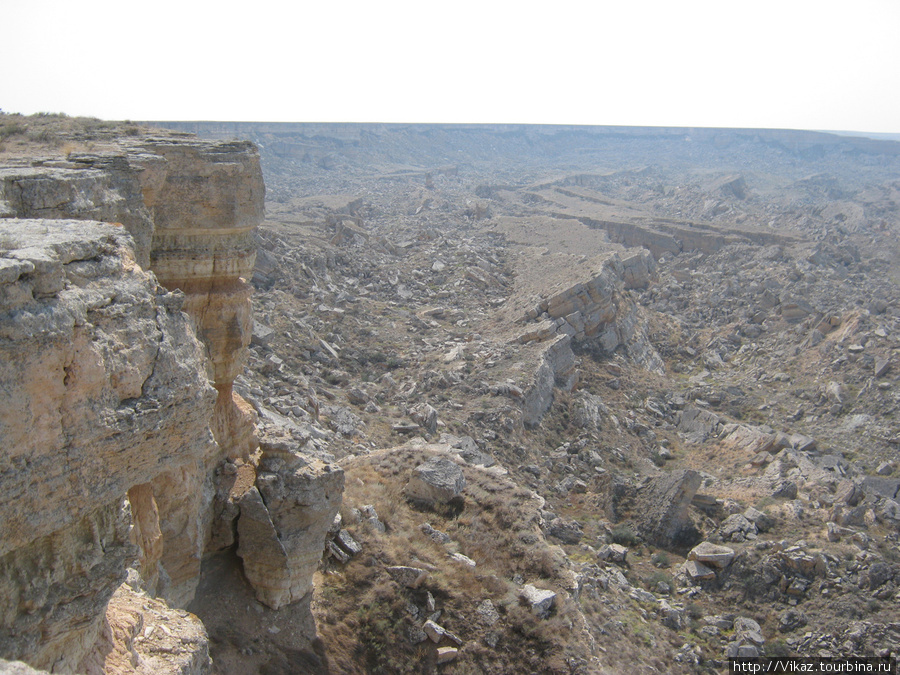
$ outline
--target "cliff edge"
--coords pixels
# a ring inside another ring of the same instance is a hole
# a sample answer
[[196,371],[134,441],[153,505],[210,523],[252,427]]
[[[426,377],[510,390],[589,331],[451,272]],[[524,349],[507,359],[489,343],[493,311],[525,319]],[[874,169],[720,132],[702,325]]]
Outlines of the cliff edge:
[[[236,546],[244,492],[269,494],[252,486],[259,457],[255,411],[231,389],[243,367],[253,325],[248,282],[255,260],[254,230],[263,217],[264,186],[256,147],[246,142],[205,142],[184,134],[137,132],[48,157],[5,157],[0,169],[0,438],[4,440],[0,461],[0,657],[59,673],[148,672],[207,673],[210,669],[206,631],[198,618],[182,610],[195,598],[205,555]],[[325,502],[302,505],[291,492],[297,465],[308,463],[288,442],[291,463],[269,461],[264,472],[267,487],[283,481],[278,497],[295,506],[274,516],[280,532],[289,532],[302,559],[288,559],[277,580],[293,589],[277,605],[297,600],[309,590],[327,530],[340,504],[344,474],[320,459],[305,469],[296,490],[328,496]],[[273,582],[257,564],[252,583],[262,599]],[[261,498],[251,518],[274,521]],[[228,497],[236,473],[250,482]]]

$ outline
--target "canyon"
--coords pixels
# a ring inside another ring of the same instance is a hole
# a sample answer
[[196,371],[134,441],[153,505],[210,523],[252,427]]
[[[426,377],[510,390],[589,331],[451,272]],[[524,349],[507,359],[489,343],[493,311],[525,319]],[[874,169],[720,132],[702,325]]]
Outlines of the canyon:
[[896,355],[900,345],[900,143],[798,131],[458,125],[345,125],[163,122],[141,125],[59,117],[5,115],[0,122],[0,431],[3,440],[0,657],[49,672],[295,673],[721,672],[733,655],[897,656],[900,588]]

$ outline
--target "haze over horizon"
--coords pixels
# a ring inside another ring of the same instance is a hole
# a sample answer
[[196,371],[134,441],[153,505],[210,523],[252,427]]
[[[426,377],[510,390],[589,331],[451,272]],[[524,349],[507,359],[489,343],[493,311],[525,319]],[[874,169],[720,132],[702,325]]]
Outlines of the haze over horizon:
[[893,32],[900,23],[900,3],[893,0],[863,0],[852,7],[836,2],[755,3],[751,9],[702,0],[678,4],[650,1],[627,4],[599,2],[591,6],[557,3],[551,15],[523,6],[465,0],[449,6],[428,6],[405,1],[284,7],[268,0],[253,3],[177,3],[165,0],[149,7],[95,0],[80,3],[38,0],[6,7],[7,32],[0,53],[8,65],[0,74],[0,109],[12,113],[58,112],[109,119],[291,122],[504,123],[632,126],[780,128],[900,134],[900,44]]

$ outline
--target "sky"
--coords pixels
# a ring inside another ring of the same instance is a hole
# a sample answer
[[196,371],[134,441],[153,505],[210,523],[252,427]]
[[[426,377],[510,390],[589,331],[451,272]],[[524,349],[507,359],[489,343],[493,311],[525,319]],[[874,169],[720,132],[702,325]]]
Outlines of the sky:
[[274,1],[71,0],[0,0],[5,25],[0,46],[0,108],[5,112],[58,112],[109,119],[347,122],[530,123],[660,126],[781,128],[900,133],[900,0],[755,0],[622,0],[511,2],[488,0]]

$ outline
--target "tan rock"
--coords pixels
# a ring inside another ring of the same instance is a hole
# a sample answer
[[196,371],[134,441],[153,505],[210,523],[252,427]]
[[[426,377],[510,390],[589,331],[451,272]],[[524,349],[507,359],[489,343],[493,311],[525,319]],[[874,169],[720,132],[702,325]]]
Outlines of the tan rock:
[[[6,643],[0,652],[40,665],[51,665],[58,659],[76,664],[97,634],[107,600],[124,577],[125,563],[136,551],[126,532],[131,520],[131,505],[122,500],[131,488],[151,483],[178,462],[198,463],[216,451],[209,428],[215,394],[205,377],[203,352],[182,309],[182,298],[159,287],[153,277],[135,265],[129,236],[121,227],[87,221],[3,220],[0,229],[6,247],[0,296],[0,432],[7,449],[0,461],[5,497],[0,508],[0,554],[4,561],[3,598],[12,605],[0,613]],[[153,579],[158,551],[154,520],[158,520],[166,549],[166,518],[173,516],[154,491],[160,517],[154,519],[146,488],[135,494],[148,578]],[[195,545],[179,554],[199,560],[204,537],[195,524]],[[199,504],[179,516],[178,522],[200,521]],[[34,573],[37,568],[55,570],[50,575]],[[196,490],[191,498],[202,500],[203,490]],[[21,614],[17,608],[30,604],[32,609]],[[21,574],[33,580],[22,585]]]
[[702,542],[696,546],[689,552],[688,559],[697,561],[710,567],[722,569],[731,564],[735,554],[734,550],[727,547],[713,544],[709,542]]
[[255,486],[246,492],[239,501],[240,515],[238,522],[239,555],[243,560],[245,574],[260,601],[274,609],[299,600],[311,590],[313,574],[317,568],[325,547],[327,533],[340,507],[344,481],[343,471],[336,466],[317,460],[307,461],[300,453],[280,454],[273,457],[263,457]]
[[197,617],[185,611],[172,609],[163,602],[134,591],[124,584],[115,593],[107,606],[100,638],[79,667],[79,672],[89,675],[208,675],[212,665],[209,655],[209,643],[205,627]]
[[458,655],[458,649],[456,648],[447,646],[438,648],[437,653],[437,663],[440,664],[446,663],[456,659]]

